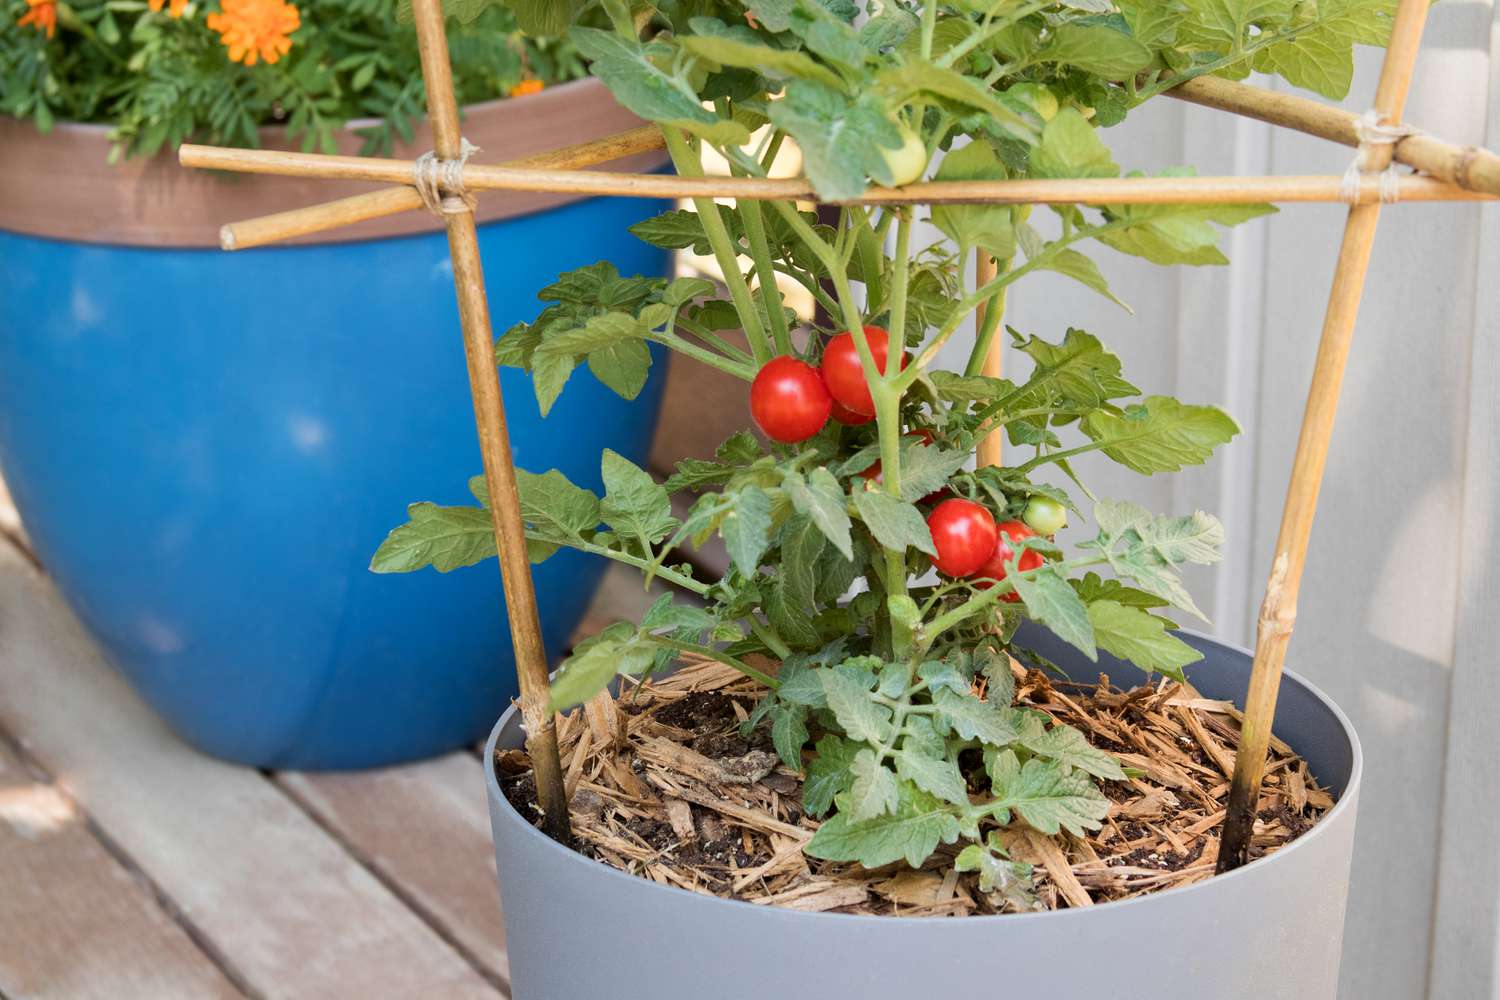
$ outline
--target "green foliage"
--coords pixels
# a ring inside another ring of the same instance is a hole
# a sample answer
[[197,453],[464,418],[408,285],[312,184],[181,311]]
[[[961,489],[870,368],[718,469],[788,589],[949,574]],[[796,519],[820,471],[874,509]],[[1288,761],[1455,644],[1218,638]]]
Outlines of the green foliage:
[[[1180,580],[1183,566],[1217,561],[1224,529],[1210,514],[1157,515],[1131,503],[1095,499],[1073,465],[1087,453],[1148,476],[1207,462],[1239,429],[1219,408],[1145,393],[1096,335],[1080,329],[1009,335],[1024,363],[1006,379],[983,376],[978,348],[963,372],[929,371],[931,360],[979,306],[995,306],[1012,282],[1051,270],[1119,303],[1093,254],[1101,247],[1163,265],[1221,265],[1221,232],[1270,211],[1265,205],[1051,206],[1046,220],[1026,206],[935,204],[930,217],[949,243],[913,249],[909,208],[845,207],[829,218],[780,201],[738,206],[704,201],[639,222],[631,231],[650,245],[753,262],[755,286],[729,267],[723,292],[705,280],[623,277],[607,262],[573,270],[539,292],[541,313],[496,340],[495,361],[529,371],[544,414],[582,367],[626,399],[639,394],[658,346],[749,382],[767,357],[791,352],[816,365],[832,335],[868,324],[885,325],[907,350],[907,369],[869,382],[877,419],[859,426],[832,422],[799,445],[780,445],[737,432],[709,458],[684,459],[664,483],[612,451],[603,455],[600,497],[555,472],[519,475],[530,556],[544,560],[563,545],[627,564],[690,593],[692,602],[659,601],[638,625],[617,624],[572,651],[552,686],[557,708],[588,700],[620,674],[641,675],[686,652],[714,658],[764,682],[768,690],[744,728],[764,727],[781,760],[804,775],[803,807],[825,821],[806,848],[811,856],[872,866],[923,863],[942,845],[963,842],[954,864],[1012,910],[1036,906],[1028,868],[1006,857],[1007,827],[1026,827],[1046,835],[1097,830],[1110,804],[1100,784],[1127,779],[1121,764],[1078,731],[1016,706],[1010,643],[1022,619],[1042,624],[1092,659],[1100,650],[1176,679],[1200,656],[1164,614],[1171,607],[1202,617]],[[1168,7],[1145,0],[933,4],[925,31],[914,7],[814,0],[701,0],[691,4],[581,6],[568,35],[625,106],[665,126],[679,171],[696,174],[709,150],[742,176],[763,176],[775,145],[795,139],[810,183],[825,200],[850,199],[896,177],[888,156],[914,133],[928,153],[943,152],[936,180],[1120,176],[1105,128],[1182,75],[1268,68],[1330,90],[1351,44],[1381,41],[1388,8],[1361,0],[1310,4],[1191,0]],[[951,493],[983,505],[998,521],[1020,519],[1032,498],[1048,497],[1077,515],[1055,537],[1013,540],[1002,580],[950,579],[931,573],[936,546],[926,518],[938,498]],[[374,557],[377,570],[453,569],[493,554],[484,490],[478,508],[416,504]],[[730,561],[720,580],[703,581],[672,560],[717,538]],[[805,287],[825,314],[798,331],[776,281]],[[1005,466],[969,468],[977,441],[998,430],[1009,438]],[[999,276],[975,289],[971,269],[980,253],[999,259]],[[537,5],[516,2],[517,16],[550,25]],[[759,672],[760,656],[781,663],[774,678]]]
[[[149,156],[185,141],[259,147],[263,125],[282,125],[308,151],[333,152],[336,133],[352,118],[374,118],[377,123],[360,129],[364,153],[388,155],[396,139],[411,140],[413,121],[425,115],[425,93],[412,27],[397,22],[396,0],[305,0],[298,4],[302,26],[292,34],[291,52],[274,64],[241,65],[230,61],[218,34],[207,27],[204,17],[218,7],[216,0],[193,0],[180,17],[148,10],[146,4],[116,0],[70,0],[53,36],[10,24],[28,9],[24,0],[2,0],[0,16],[0,114],[30,119],[45,132],[58,120],[112,124],[113,156]],[[455,90],[461,105],[504,96],[528,74],[549,83],[579,78],[586,69],[570,42],[523,36],[505,6],[471,1],[467,20],[450,22],[449,33]]]

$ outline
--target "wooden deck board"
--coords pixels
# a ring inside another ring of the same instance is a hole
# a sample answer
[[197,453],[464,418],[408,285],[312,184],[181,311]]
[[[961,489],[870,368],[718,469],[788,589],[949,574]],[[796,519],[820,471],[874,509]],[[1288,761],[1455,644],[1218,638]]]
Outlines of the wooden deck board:
[[[257,992],[272,997],[359,998],[424,996],[494,998],[501,993],[285,794],[258,772],[218,762],[184,748],[109,667],[50,585],[6,543],[0,546],[0,723],[96,821],[109,838],[161,888]],[[488,870],[474,873],[475,881],[489,878]]]
[[481,763],[472,753],[459,753],[407,766],[348,773],[279,772],[274,779],[413,907],[502,988],[510,981]]
[[56,783],[36,775],[0,739],[0,888],[0,994],[18,1000],[117,1000],[122,997],[149,997],[167,1000],[242,996],[239,990],[160,905],[152,891],[110,853],[90,829],[88,817]]

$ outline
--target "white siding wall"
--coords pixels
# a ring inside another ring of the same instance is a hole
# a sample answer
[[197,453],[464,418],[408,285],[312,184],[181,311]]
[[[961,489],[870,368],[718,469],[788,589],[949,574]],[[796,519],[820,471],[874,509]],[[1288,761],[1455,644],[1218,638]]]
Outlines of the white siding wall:
[[[1494,652],[1500,602],[1500,324],[1500,205],[1391,206],[1383,214],[1338,419],[1288,663],[1329,692],[1353,718],[1364,742],[1367,765],[1343,968],[1343,995],[1351,1000],[1500,998],[1500,665]],[[1167,270],[1102,251],[1097,255],[1115,290],[1137,310],[1132,317],[1060,276],[1027,278],[1012,297],[1006,320],[1025,332],[1056,338],[1069,323],[1095,332],[1123,356],[1127,376],[1146,389],[1227,406],[1246,431],[1207,468],[1172,478],[1143,479],[1098,461],[1080,470],[1101,496],[1129,496],[1160,510],[1208,509],[1222,516],[1232,537],[1223,566],[1193,581],[1218,635],[1247,644],[1271,554],[1344,215],[1342,206],[1288,206],[1278,215],[1240,227],[1227,247],[1231,268]],[[1349,163],[1349,151],[1303,136],[1162,99],[1110,136],[1122,167],[1148,169],[1189,162],[1203,173],[1338,173]],[[1434,6],[1411,95],[1407,119],[1453,141],[1500,147],[1500,21],[1490,3],[1445,1]],[[1373,91],[1381,54],[1364,51],[1347,107],[1363,111]],[[1026,371],[1025,359],[1006,358],[1009,370]],[[968,344],[954,344],[951,361],[967,356]]]

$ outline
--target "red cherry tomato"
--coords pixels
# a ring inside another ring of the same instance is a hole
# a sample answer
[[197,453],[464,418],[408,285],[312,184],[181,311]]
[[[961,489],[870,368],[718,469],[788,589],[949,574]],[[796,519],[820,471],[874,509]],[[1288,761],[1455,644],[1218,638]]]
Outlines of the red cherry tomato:
[[875,419],[874,414],[862,414],[850,410],[835,399],[832,402],[831,414],[834,419],[845,425],[856,426],[868,423]]
[[[845,331],[833,337],[825,347],[821,368],[824,381],[834,399],[852,412],[873,416],[875,408],[853,335]],[[884,375],[888,366],[887,351],[889,336],[885,329],[875,326],[864,326],[864,332],[877,369]],[[904,369],[904,355],[897,364]]]
[[756,375],[750,390],[750,409],[755,423],[770,438],[781,443],[796,443],[813,436],[827,423],[831,412],[832,400],[817,370],[800,360],[790,356],[780,356],[768,361]]
[[933,563],[940,572],[953,577],[964,577],[973,574],[995,554],[998,536],[996,524],[990,512],[979,504],[960,498],[951,498],[940,503],[926,519],[937,553]]
[[[1014,556],[1014,550],[1007,544],[1007,540],[1018,541],[1036,535],[1035,531],[1019,521],[1007,521],[997,525],[997,543],[991,556],[974,575],[983,579],[974,585],[980,589],[989,589],[995,581],[1004,580],[1008,563]],[[1020,572],[1028,571],[1043,565],[1044,557],[1035,550],[1027,549],[1021,553],[1018,565]],[[1012,591],[1001,596],[1001,600],[1012,602],[1019,601],[1019,595]]]

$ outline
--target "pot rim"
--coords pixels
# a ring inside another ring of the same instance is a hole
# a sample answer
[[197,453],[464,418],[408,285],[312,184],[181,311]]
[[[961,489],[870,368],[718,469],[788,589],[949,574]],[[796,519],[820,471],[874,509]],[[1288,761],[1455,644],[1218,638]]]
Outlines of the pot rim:
[[[1318,836],[1326,834],[1334,819],[1354,808],[1362,778],[1363,754],[1358,735],[1346,714],[1326,693],[1294,671],[1283,670],[1283,678],[1304,689],[1332,713],[1351,751],[1351,768],[1346,786],[1335,805],[1311,829],[1270,856],[1258,858],[1235,870],[1190,884],[1123,900],[1107,902],[1088,907],[1025,913],[974,915],[952,918],[963,923],[1082,919],[1101,909],[1116,912],[1128,907],[1137,907],[1255,875]],[[832,920],[888,926],[931,924],[935,918],[800,911],[782,907],[758,906],[750,902],[705,895],[630,875],[600,861],[593,860],[557,842],[521,817],[501,791],[494,764],[495,752],[501,732],[520,710],[514,702],[497,722],[485,744],[483,765],[488,794],[510,826],[520,827],[520,835],[543,841],[539,848],[561,855],[560,864],[577,863],[592,866],[605,878],[621,880],[655,896],[689,898],[706,906],[750,907],[782,919],[815,922]],[[1239,644],[1225,642],[1195,630],[1182,628],[1181,632],[1249,656],[1253,651]]]
[[[31,122],[0,113],[0,147],[5,149],[6,170],[0,172],[0,232],[72,243],[141,248],[206,249],[222,252],[221,224],[231,220],[259,218],[368,192],[381,185],[361,180],[242,173],[233,175],[183,168],[172,151],[108,163],[110,123],[64,121],[44,135]],[[592,75],[519,98],[497,98],[464,106],[463,132],[484,151],[479,162],[500,162],[614,134],[643,124]],[[279,241],[276,247],[341,244],[441,232],[442,221],[428,212],[406,211]],[[498,191],[484,193],[477,206],[476,223],[516,218],[591,199],[575,193]],[[392,154],[410,160],[432,147],[430,125],[425,119],[413,120],[411,141],[397,140]],[[628,155],[600,168],[640,172],[658,170],[667,159],[663,151],[649,151]],[[375,119],[353,119],[333,133],[338,153],[354,156],[361,146],[357,130]],[[262,148],[288,150],[300,146],[287,138],[285,125],[265,125],[260,132]],[[68,202],[68,212],[55,211],[59,194]],[[58,162],[71,164],[66,176],[58,177]]]

